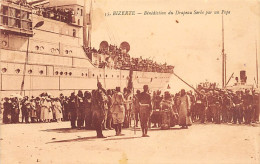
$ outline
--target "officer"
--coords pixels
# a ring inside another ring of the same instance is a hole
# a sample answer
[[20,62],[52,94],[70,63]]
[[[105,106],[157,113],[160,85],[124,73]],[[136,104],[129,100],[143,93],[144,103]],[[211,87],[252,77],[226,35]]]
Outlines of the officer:
[[152,109],[151,98],[150,94],[148,92],[148,85],[144,85],[143,87],[144,91],[140,94],[139,100],[140,106],[140,119],[142,131],[142,137],[150,137],[147,135],[148,129],[148,124]]
[[102,87],[101,83],[99,81],[97,85],[98,89],[93,91],[92,98],[92,118],[92,125],[95,127],[97,135],[97,138],[106,138],[102,133],[102,125],[104,121],[105,115],[105,111],[107,107],[107,102],[106,104],[107,98],[105,91]]

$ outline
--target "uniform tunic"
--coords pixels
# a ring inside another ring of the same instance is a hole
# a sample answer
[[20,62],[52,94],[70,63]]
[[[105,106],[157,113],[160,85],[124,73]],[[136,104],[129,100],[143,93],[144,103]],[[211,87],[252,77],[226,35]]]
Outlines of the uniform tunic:
[[125,112],[124,103],[125,101],[122,93],[120,92],[115,93],[112,97],[112,107],[111,109],[113,121],[114,124],[119,124],[124,122]]

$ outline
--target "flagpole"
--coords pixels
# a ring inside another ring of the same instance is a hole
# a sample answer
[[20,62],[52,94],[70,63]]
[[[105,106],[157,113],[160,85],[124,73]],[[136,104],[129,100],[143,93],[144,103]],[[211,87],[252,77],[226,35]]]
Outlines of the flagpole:
[[258,78],[258,63],[257,50],[257,39],[255,45],[256,43],[256,81],[257,89],[259,87]]

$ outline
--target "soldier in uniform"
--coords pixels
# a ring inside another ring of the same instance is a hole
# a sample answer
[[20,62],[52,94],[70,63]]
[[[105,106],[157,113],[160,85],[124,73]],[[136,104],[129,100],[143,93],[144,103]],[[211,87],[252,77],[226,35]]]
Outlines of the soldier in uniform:
[[247,90],[245,91],[244,102],[244,110],[245,124],[249,124],[251,123],[252,115],[252,108],[253,100],[253,96],[251,95],[249,90]]
[[77,128],[80,129],[83,127],[84,121],[84,108],[83,97],[83,93],[80,89],[78,92],[78,96],[77,94],[76,98],[77,114]]
[[222,97],[220,96],[219,92],[216,91],[215,96],[214,94],[215,109],[213,111],[213,117],[214,123],[219,124],[221,123],[221,107],[223,103],[222,101]]
[[201,93],[203,94],[198,94],[196,100],[196,104],[195,104],[197,109],[196,109],[199,115],[199,118],[201,123],[205,123],[205,119],[206,109],[208,105],[208,101],[204,90],[201,90]]
[[144,85],[143,87],[144,91],[140,94],[139,98],[140,108],[140,117],[142,132],[142,137],[150,137],[147,134],[148,130],[148,126],[149,120],[151,113],[152,109],[151,98],[150,94],[148,92],[148,85]]
[[72,92],[68,103],[69,109],[69,113],[71,124],[71,128],[76,128],[76,121],[77,117],[76,106],[76,97],[74,91],[73,94]]
[[5,100],[5,102],[3,104],[4,109],[3,114],[3,123],[7,124],[10,123],[11,123],[11,113],[12,107],[11,100],[10,99],[6,97]]
[[238,120],[239,124],[241,124],[242,120],[241,118],[242,116],[242,105],[241,96],[238,90],[236,93],[232,98],[233,103],[234,103],[233,118],[233,123],[236,124]]
[[122,122],[123,124],[125,117],[125,105],[124,107],[125,100],[123,95],[120,91],[120,87],[116,87],[116,91],[113,95],[111,101],[112,101],[112,105],[111,109],[113,120],[114,128],[115,126],[116,136],[122,135],[121,134]]
[[19,107],[19,103],[17,98],[13,98],[12,103],[12,115],[11,113],[12,118],[11,116],[12,123],[18,123],[19,121],[19,114],[20,112]]
[[91,99],[91,93],[89,91],[85,91],[84,94],[84,99],[83,103],[84,102],[85,118],[84,117],[85,121],[85,129],[89,129],[90,131],[91,127],[92,116],[91,109],[91,102],[92,104]]
[[97,85],[98,89],[93,91],[92,98],[92,123],[96,130],[97,136],[97,138],[107,138],[103,136],[102,129],[102,125],[104,121],[105,117],[105,111],[107,107],[106,100],[107,102],[107,98],[105,94],[105,90],[102,87],[101,83],[99,81]]
[[135,126],[138,127],[139,115],[140,109],[139,100],[140,94],[140,90],[138,90],[137,89],[136,94],[134,97],[133,106],[134,112],[135,122]]

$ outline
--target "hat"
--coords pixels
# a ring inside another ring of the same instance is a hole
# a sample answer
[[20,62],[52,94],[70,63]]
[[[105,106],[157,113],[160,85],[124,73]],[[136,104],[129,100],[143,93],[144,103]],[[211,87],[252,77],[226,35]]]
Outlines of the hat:
[[148,85],[144,85],[143,88],[144,90],[148,90]]
[[116,87],[116,91],[119,92],[121,91],[121,88],[120,87]]

